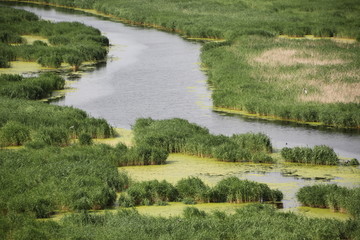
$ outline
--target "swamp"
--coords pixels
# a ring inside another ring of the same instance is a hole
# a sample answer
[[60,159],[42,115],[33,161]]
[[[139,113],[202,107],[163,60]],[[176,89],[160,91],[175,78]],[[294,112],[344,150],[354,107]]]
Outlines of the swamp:
[[358,28],[360,5],[357,1],[221,0],[174,1],[154,0],[66,0],[6,1],[0,0],[0,186],[0,239],[360,239],[360,90],[359,49],[360,32]]

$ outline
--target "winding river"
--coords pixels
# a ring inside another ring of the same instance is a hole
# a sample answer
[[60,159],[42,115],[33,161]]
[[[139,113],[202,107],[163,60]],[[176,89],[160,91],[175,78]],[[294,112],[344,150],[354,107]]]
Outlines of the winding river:
[[84,14],[77,11],[51,8],[49,7],[15,4],[18,7],[35,13],[45,20],[57,21],[78,21],[99,29],[110,39],[111,47],[109,53],[110,57],[106,64],[98,67],[95,71],[86,73],[80,80],[72,85],[77,90],[67,94],[65,98],[55,104],[73,106],[84,110],[93,116],[104,118],[116,127],[129,128],[138,117],[150,117],[156,119],[180,117],[209,128],[212,133],[230,135],[234,133],[257,132],[262,132],[270,136],[275,147],[280,148],[286,146],[311,146],[323,144],[333,147],[341,157],[355,157],[360,159],[360,132],[342,132],[328,129],[322,130],[302,125],[255,119],[236,115],[218,113],[212,110],[211,91],[207,86],[205,73],[200,70],[200,52],[201,44],[185,40],[179,36],[152,29],[128,26],[118,22],[114,22],[98,17]]
[[[212,133],[230,135],[235,133],[256,132],[262,132],[271,137],[273,144],[277,149],[286,146],[311,146],[323,144],[333,147],[341,157],[356,158],[360,159],[360,132],[352,131],[342,132],[337,130],[321,129],[290,123],[254,119],[237,115],[219,113],[212,110],[211,91],[208,87],[205,73],[201,71],[199,61],[201,44],[185,40],[179,36],[152,29],[133,27],[99,17],[72,10],[51,8],[42,6],[17,4],[9,4],[35,13],[45,20],[56,21],[78,21],[99,29],[110,39],[109,59],[105,64],[101,64],[92,71],[85,72],[80,79],[71,85],[77,90],[67,93],[65,98],[53,104],[72,106],[82,109],[95,117],[104,118],[114,126],[129,129],[136,119],[142,117],[150,117],[156,119],[172,118],[176,117],[183,118],[209,128]],[[252,180],[270,183],[280,183],[295,182],[296,187],[288,185],[280,190],[287,189],[287,198],[284,202],[284,207],[296,207],[295,194],[297,188],[310,183],[300,179],[285,179],[278,171],[269,175],[241,175]],[[173,165],[174,173],[180,172],[177,165]],[[235,165],[229,170],[223,170],[233,172]],[[153,174],[158,175],[156,168]],[[152,176],[150,170],[147,175]]]

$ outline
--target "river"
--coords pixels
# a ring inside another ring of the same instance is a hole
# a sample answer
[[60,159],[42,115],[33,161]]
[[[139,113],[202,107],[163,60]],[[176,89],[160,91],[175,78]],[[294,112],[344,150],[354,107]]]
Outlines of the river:
[[67,9],[57,9],[48,7],[15,4],[20,8],[36,13],[43,19],[56,22],[63,21],[78,21],[97,28],[110,39],[111,46],[107,63],[100,66],[94,71],[85,73],[80,80],[71,85],[77,90],[67,94],[65,98],[54,104],[73,106],[84,110],[94,117],[104,118],[114,126],[122,128],[130,128],[136,119],[142,117],[150,117],[156,119],[175,118],[173,117],[183,118],[208,128],[212,133],[230,135],[235,133],[256,132],[262,132],[268,135],[276,148],[299,146],[311,146],[324,144],[333,147],[339,156],[360,159],[360,133],[355,131],[343,131],[317,128],[298,124],[256,119],[237,115],[219,113],[212,110],[211,91],[206,82],[206,74],[200,70],[200,52],[201,44],[185,40],[177,35],[146,28],[128,26],[121,23]]

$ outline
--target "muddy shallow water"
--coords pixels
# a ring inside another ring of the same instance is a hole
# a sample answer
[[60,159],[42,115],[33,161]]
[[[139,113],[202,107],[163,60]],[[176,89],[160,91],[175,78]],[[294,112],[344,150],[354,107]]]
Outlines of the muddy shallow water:
[[[212,133],[230,135],[234,133],[262,132],[270,136],[275,147],[310,146],[323,144],[333,147],[341,157],[360,159],[360,133],[356,131],[343,131],[318,128],[290,123],[283,123],[212,111],[211,91],[208,87],[205,73],[200,70],[200,43],[185,40],[178,36],[152,29],[127,26],[121,23],[71,10],[58,9],[34,5],[16,5],[16,6],[35,13],[48,21],[78,21],[99,29],[110,39],[111,46],[108,61],[98,66],[92,71],[84,72],[79,80],[73,82],[71,86],[77,89],[67,93],[65,98],[54,104],[73,106],[84,110],[93,116],[104,118],[116,127],[130,129],[136,118],[149,117],[156,119],[179,117],[209,128]],[[330,167],[315,167],[291,165],[266,165],[225,163],[207,159],[192,158],[175,154],[170,157],[168,164],[162,166],[130,167],[125,169],[137,180],[164,179],[174,183],[181,178],[192,175],[202,178],[207,184],[212,185],[225,176],[235,176],[269,184],[273,188],[278,188],[285,192],[284,208],[299,206],[295,199],[295,193],[300,187],[318,182],[335,183],[346,186],[360,186],[360,173],[358,168]]]

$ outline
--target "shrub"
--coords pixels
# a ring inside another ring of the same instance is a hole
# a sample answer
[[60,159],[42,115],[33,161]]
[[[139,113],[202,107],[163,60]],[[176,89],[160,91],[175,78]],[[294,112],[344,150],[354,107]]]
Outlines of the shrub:
[[135,205],[134,201],[132,197],[125,193],[126,194],[121,194],[119,198],[118,203],[120,207],[126,207],[124,208],[134,207]]

